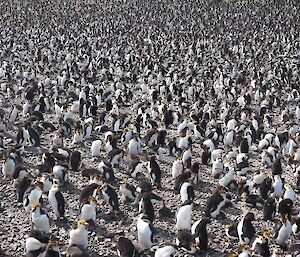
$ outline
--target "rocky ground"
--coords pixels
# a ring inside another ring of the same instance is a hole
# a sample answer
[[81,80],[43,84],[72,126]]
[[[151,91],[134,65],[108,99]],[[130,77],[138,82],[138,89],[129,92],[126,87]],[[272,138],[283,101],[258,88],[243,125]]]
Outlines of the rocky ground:
[[[134,220],[138,213],[136,208],[127,203],[120,206],[121,212],[112,215],[106,214],[108,207],[101,199],[97,211],[97,227],[90,232],[89,249],[91,256],[116,256],[116,243],[119,235],[125,235],[133,240],[137,239],[136,225]],[[0,221],[1,225],[0,230],[1,249],[9,256],[21,256],[24,252],[24,247],[26,238],[31,228],[31,222],[28,216],[27,216],[21,203],[17,203],[15,192],[11,180],[1,178],[0,183],[1,194],[0,192],[1,210]],[[226,219],[212,220],[212,223],[208,225],[208,230],[210,234],[209,250],[205,253],[199,255],[214,256],[224,256],[233,249],[237,249],[238,242],[231,242],[225,235],[225,224],[235,222],[240,220],[243,213],[250,211],[255,213],[256,220],[254,223],[258,232],[269,228],[271,231],[275,224],[271,222],[266,222],[262,220],[262,211],[248,207],[240,203],[234,203],[232,206],[225,209]],[[175,223],[175,215],[180,205],[180,196],[173,191],[174,182],[171,176],[171,169],[174,158],[165,154],[163,162],[159,163],[163,171],[162,190],[156,190],[158,195],[162,196],[166,204],[172,211],[172,217],[168,219],[161,219],[157,216],[154,222],[155,232],[155,243],[159,244],[163,242],[170,243],[175,243],[176,234]],[[70,182],[64,187],[62,191],[67,203],[66,208],[66,212],[67,222],[59,221],[55,221],[48,204],[45,205],[49,210],[50,215],[53,219],[51,223],[51,233],[59,237],[62,243],[68,243],[68,233],[72,226],[73,221],[77,218],[79,203],[79,194],[88,181],[78,173],[70,171]],[[210,176],[211,168],[201,164],[201,171],[203,182],[196,186],[195,185],[197,201],[193,214],[193,222],[203,217],[204,208],[207,200],[216,186],[218,181]],[[33,147],[27,147],[24,154],[24,164],[31,171],[36,171],[36,165],[40,163],[41,159],[41,153],[47,150],[52,138],[52,134],[44,134],[42,137],[42,147],[38,149]],[[72,148],[81,152],[83,157],[83,162],[86,167],[90,167],[97,168],[99,160],[91,158],[90,147],[92,140],[90,140],[81,145]],[[129,160],[127,156],[118,169],[115,169],[115,174],[118,179],[128,177],[127,168]],[[252,151],[251,160],[255,169],[261,166],[259,154],[255,151]],[[193,160],[200,161],[201,154],[200,145],[196,142],[194,145]],[[286,180],[293,185],[295,181],[290,167],[286,167]],[[103,138],[103,134],[94,132],[94,138]],[[129,178],[130,183],[137,185],[139,181]],[[54,120],[54,114],[47,114],[47,119]],[[65,139],[65,146],[70,145],[71,139]],[[167,133],[171,134],[175,134],[175,128],[173,128]],[[294,242],[297,240],[292,236],[290,242]],[[62,252],[63,254],[67,246],[62,246]],[[117,184],[113,185],[115,189],[119,189]],[[148,170],[144,169],[145,177]],[[184,256],[181,251],[178,256]],[[297,195],[297,199],[296,203],[298,203],[299,195]],[[156,206],[156,210],[159,210],[160,206]],[[12,130],[12,135],[16,132]]]

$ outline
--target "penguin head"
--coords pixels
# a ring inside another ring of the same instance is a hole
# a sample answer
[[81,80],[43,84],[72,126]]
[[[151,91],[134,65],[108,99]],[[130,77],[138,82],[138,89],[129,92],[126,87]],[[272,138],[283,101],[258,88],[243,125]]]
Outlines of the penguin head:
[[279,220],[283,223],[285,223],[288,219],[288,214],[283,214],[285,215],[281,215],[279,218]]
[[33,212],[42,206],[38,203],[32,203],[31,207],[31,211]]
[[245,216],[245,220],[252,221],[256,220],[255,219],[254,213],[250,212],[248,212]]
[[251,251],[251,249],[249,245],[245,243],[240,244],[239,246],[242,251],[246,250],[247,251]]
[[238,252],[236,251],[231,251],[228,256],[229,257],[237,257],[238,256]]
[[280,248],[276,247],[272,249],[272,251],[274,255],[281,254],[282,253]]
[[81,219],[77,221],[77,227],[82,227],[82,226],[86,227],[90,224],[88,223],[84,220]]

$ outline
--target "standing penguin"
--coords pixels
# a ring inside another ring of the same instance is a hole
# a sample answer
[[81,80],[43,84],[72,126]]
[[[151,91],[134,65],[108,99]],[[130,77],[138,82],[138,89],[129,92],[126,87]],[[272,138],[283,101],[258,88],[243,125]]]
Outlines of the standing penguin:
[[151,179],[152,185],[156,185],[159,189],[161,186],[161,170],[157,162],[156,163],[156,158],[155,156],[151,156],[147,166],[147,168],[149,172]]
[[84,247],[82,248],[86,249],[88,245],[88,231],[86,228],[89,224],[84,220],[78,220],[76,224],[76,228],[74,228],[70,231],[69,236],[69,245],[72,246],[74,245]]
[[255,218],[253,213],[251,211],[244,216],[238,224],[237,229],[240,243],[242,244],[243,243],[249,244],[254,237],[255,233],[255,229],[252,223],[252,220],[253,222]]
[[38,203],[33,203],[32,205],[31,214],[31,218],[33,225],[33,227],[34,229],[48,234],[50,230],[50,221],[49,217],[41,207],[42,206]]
[[144,214],[140,214],[138,217],[137,226],[138,238],[138,242],[141,247],[143,250],[151,248],[153,244],[153,227],[151,223]]
[[187,181],[189,182],[184,182],[181,186],[180,190],[180,194],[182,203],[183,203],[189,200],[193,201],[195,197],[195,194],[194,189],[192,184],[192,180]]
[[177,231],[182,230],[190,230],[191,226],[192,211],[193,207],[193,202],[191,201],[186,201],[179,209],[176,216],[176,227]]
[[240,153],[243,153],[248,154],[249,152],[249,148],[248,139],[245,137],[241,140],[239,148]]
[[49,189],[48,198],[49,202],[52,207],[54,213],[57,219],[59,218],[63,218],[64,217],[65,209],[65,201],[63,196],[59,189],[60,189],[60,186],[57,184],[53,184],[50,190]]
[[134,201],[136,198],[136,188],[132,185],[127,182],[127,180],[124,180],[120,182],[120,183],[119,191],[122,195],[121,201],[124,202],[129,199],[130,201]]
[[183,173],[184,167],[183,162],[181,157],[177,157],[175,161],[173,162],[172,169],[172,176],[174,179],[178,177],[179,175]]
[[29,122],[28,124],[25,125],[25,127],[28,132],[29,137],[28,138],[33,147],[39,147],[41,143],[40,138],[40,136],[38,132],[30,126]]
[[275,216],[277,203],[275,198],[273,197],[269,197],[265,202],[263,206],[263,216],[265,220],[273,220],[274,216]]
[[119,257],[140,257],[140,255],[139,253],[133,244],[129,239],[124,237],[120,237],[118,240],[117,245],[117,253]]
[[79,218],[86,221],[90,224],[94,224],[96,219],[96,209],[97,199],[92,196],[88,196],[90,197],[85,198],[81,204],[80,207],[80,213]]
[[276,243],[281,246],[281,247],[286,248],[286,244],[288,239],[289,239],[290,235],[292,232],[292,226],[287,214],[283,216],[280,216],[280,221],[279,225],[275,231],[275,235],[274,238],[276,238]]
[[5,178],[13,177],[13,175],[15,171],[17,164],[17,162],[13,156],[9,155],[5,158],[3,165],[2,163],[2,174],[3,174]]
[[201,220],[199,220],[194,223],[191,229],[192,235],[195,237],[196,243],[200,249],[206,251],[208,247],[208,238],[207,227],[206,229],[207,224],[211,222],[209,218],[205,217]]
[[119,207],[118,196],[116,192],[109,184],[105,183],[104,183],[102,187],[102,194],[105,201],[109,206],[109,208],[110,212],[115,211],[119,211]]
[[219,186],[214,192],[211,197],[207,200],[205,209],[205,213],[207,217],[211,217],[215,218],[220,214],[221,208],[225,205],[227,201],[226,190],[223,186]]
[[61,257],[60,251],[59,248],[59,241],[57,240],[50,239],[46,247],[45,252],[38,256],[41,257]]
[[154,208],[151,199],[151,194],[149,193],[144,193],[143,192],[142,197],[139,203],[139,213],[143,213],[146,218],[152,223],[153,223],[155,216]]
[[81,153],[78,151],[74,151],[71,153],[70,160],[70,166],[73,171],[78,171],[80,170],[82,166],[82,162]]

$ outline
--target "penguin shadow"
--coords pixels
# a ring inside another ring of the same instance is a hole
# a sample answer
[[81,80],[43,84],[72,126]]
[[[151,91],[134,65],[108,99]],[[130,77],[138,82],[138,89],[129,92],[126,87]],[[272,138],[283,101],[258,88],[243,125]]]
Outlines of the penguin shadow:
[[80,190],[79,190],[77,186],[70,181],[68,181],[64,186],[62,191],[65,191],[71,193],[79,193]]

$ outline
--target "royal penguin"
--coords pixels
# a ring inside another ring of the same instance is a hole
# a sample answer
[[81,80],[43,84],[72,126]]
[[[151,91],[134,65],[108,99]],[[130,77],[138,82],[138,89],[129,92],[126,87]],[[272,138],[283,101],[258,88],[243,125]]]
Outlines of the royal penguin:
[[41,143],[40,136],[40,134],[33,128],[32,128],[30,124],[26,124],[25,127],[26,131],[27,129],[28,135],[28,139],[32,146],[37,147],[39,147]]
[[96,210],[97,202],[96,198],[92,196],[89,196],[83,200],[80,206],[80,210],[79,219],[84,220],[90,224],[94,224],[96,220]]
[[92,183],[86,186],[81,190],[79,198],[79,202],[81,203],[86,199],[91,196],[96,197],[98,192],[102,189],[101,188],[99,184],[95,183]]
[[297,216],[296,220],[293,216],[292,221],[293,219],[292,231],[294,235],[298,240],[300,236],[300,220]]
[[137,135],[133,135],[133,137],[128,143],[127,147],[129,156],[134,157],[136,157],[140,155],[141,153],[140,139],[139,138]]
[[207,217],[203,217],[203,219],[197,221],[193,224],[191,228],[191,232],[195,239],[196,243],[198,246],[200,250],[202,250],[206,251],[208,248],[208,241],[207,224],[209,224],[211,222],[209,218]]
[[282,179],[279,175],[275,175],[274,178],[274,180],[272,184],[272,196],[276,198],[280,198],[282,196],[283,190],[283,183]]
[[252,251],[249,245],[245,243],[241,243],[239,247],[240,247],[241,251],[241,253],[237,256],[240,257],[248,257],[252,256]]
[[9,155],[5,158],[5,159],[2,165],[2,174],[3,174],[5,178],[12,178],[16,168],[17,164],[17,162],[13,156]]
[[120,162],[121,162],[124,156],[124,152],[123,149],[115,148],[113,149],[108,153],[107,158],[110,163],[111,163],[112,167],[115,167],[120,166]]
[[119,257],[140,257],[140,255],[138,251],[135,247],[131,240],[125,237],[119,237],[117,244],[117,253]]
[[191,223],[193,206],[193,202],[191,201],[186,201],[186,202],[182,204],[182,205],[179,209],[176,215],[176,227],[177,231],[182,230],[190,230],[191,228]]
[[256,230],[252,223],[255,219],[255,217],[253,213],[252,212],[248,212],[241,220],[238,224],[237,228],[239,239],[240,244],[244,244],[242,243],[248,244],[251,242],[255,235]]
[[145,158],[141,156],[142,157],[136,158],[131,160],[128,167],[128,171],[130,175],[134,178],[137,178],[138,174],[142,173],[142,170],[145,165]]
[[231,223],[233,224],[226,224],[225,227],[225,233],[227,237],[231,240],[238,240],[237,224],[235,223]]
[[135,186],[129,184],[127,180],[122,180],[120,183],[119,192],[122,194],[121,199],[122,202],[126,202],[128,200],[134,202],[134,201],[136,198],[137,194]]
[[249,146],[250,148],[248,141],[248,140],[245,136],[241,141],[239,146],[239,150],[241,154],[242,153],[248,154],[249,152]]
[[198,249],[198,245],[196,244],[194,236],[193,236],[189,230],[185,229],[181,230],[178,230],[177,233],[176,243],[178,247],[189,254],[194,254],[196,253]]
[[44,208],[43,210],[40,204],[35,202],[36,203],[32,203],[31,208],[31,219],[33,226],[34,229],[45,233],[48,234],[50,230],[50,220],[48,214],[45,213]]
[[262,235],[258,235],[253,242],[252,245],[251,249],[252,253],[256,254],[263,257],[270,257],[271,255],[270,249],[269,246],[270,241],[269,236],[270,238],[270,232],[268,231],[264,231]]
[[228,171],[227,172],[223,177],[219,179],[219,186],[225,187],[229,187],[228,186],[234,179],[234,170],[233,168],[229,166],[229,168],[226,164],[226,168],[224,168]]
[[263,206],[262,213],[263,211],[263,218],[266,220],[273,220],[273,217],[274,219],[276,213],[277,203],[276,199],[273,197],[269,197],[265,202]]
[[228,201],[228,200],[225,187],[220,186],[214,191],[211,197],[207,200],[205,208],[205,216],[215,218],[220,215],[221,211],[221,208],[225,206],[225,205]]
[[60,218],[64,218],[65,210],[65,201],[63,195],[60,190],[60,186],[57,184],[53,184],[48,194],[48,200],[57,219]]
[[174,161],[172,165],[172,175],[173,179],[177,178],[179,175],[183,173],[184,169],[184,165],[181,157],[177,157]]
[[101,190],[103,197],[103,198],[105,201],[109,206],[109,213],[113,212],[114,211],[119,211],[119,201],[118,196],[115,190],[110,185],[105,182],[102,186]]
[[91,151],[92,157],[99,157],[101,156],[102,142],[101,140],[95,140],[94,142],[93,140],[91,147]]
[[277,228],[275,229],[275,233],[274,237],[278,245],[283,248],[286,248],[286,244],[292,232],[292,225],[289,219],[287,213],[286,215],[280,216],[280,220],[278,224],[277,223]]
[[76,227],[72,229],[69,233],[69,246],[80,246],[86,249],[88,245],[88,232],[87,228],[89,224],[84,220],[78,220],[76,223]]
[[224,167],[224,163],[222,159],[222,158],[218,157],[220,158],[215,158],[217,159],[213,161],[212,168],[212,176],[215,178],[219,178],[219,176],[223,173]]
[[14,188],[17,188],[18,184],[22,181],[24,177],[28,175],[28,171],[24,166],[18,165],[17,165],[15,169],[12,177],[14,180],[13,184]]
[[148,162],[147,168],[150,175],[151,180],[152,184],[153,185],[157,186],[159,189],[161,186],[161,179],[162,173],[160,168],[156,160],[156,158],[155,156],[151,156],[149,161]]
[[165,245],[167,246],[163,246],[159,248],[155,251],[154,257],[169,257],[173,256],[174,253],[178,250],[178,246],[176,245]]
[[53,176],[59,180],[59,184],[62,186],[64,186],[68,181],[69,174],[68,173],[68,165],[62,164],[57,164],[59,165],[55,165],[52,170],[52,174],[55,175]]
[[152,201],[151,200],[151,193],[143,193],[139,203],[139,213],[143,213],[146,218],[152,223],[153,223],[155,217],[155,213]]
[[185,182],[181,185],[180,190],[180,195],[182,204],[183,203],[189,200],[193,201],[195,198],[195,194],[193,185],[191,180],[186,182]]
[[43,173],[39,180],[42,184],[43,182],[43,191],[45,194],[49,194],[48,193],[51,188],[53,184],[53,177],[49,174],[45,173],[44,175]]
[[50,239],[48,243],[45,250],[40,256],[41,257],[61,257],[60,251],[59,249],[59,245],[60,245],[58,240],[56,240]]
[[277,209],[278,213],[282,216],[288,215],[289,220],[290,219],[293,212],[293,201],[291,199],[287,198],[285,199],[283,199],[279,201]]
[[154,242],[153,239],[153,226],[151,223],[143,213],[141,214],[139,214],[137,221],[137,228],[138,238],[138,242],[142,250],[144,250],[148,249],[152,247]]
[[183,163],[185,168],[190,169],[190,168],[192,164],[192,148],[191,146],[183,152],[182,159]]
[[46,233],[36,230],[31,230],[31,231],[26,240],[25,245],[25,256],[27,257],[31,256],[31,257],[35,256],[39,256],[39,254],[43,252],[49,241],[50,240],[49,235],[46,234]]
[[32,204],[37,203],[42,203],[43,185],[42,183],[38,182],[37,182],[30,188],[25,192],[23,199],[23,205],[25,209],[26,213],[30,214]]
[[263,181],[259,186],[259,189],[261,197],[265,200],[268,199],[269,196],[272,190],[272,179],[270,177],[266,177]]
[[80,170],[82,166],[82,157],[80,152],[78,151],[73,151],[70,156],[70,168],[74,171],[76,172]]

